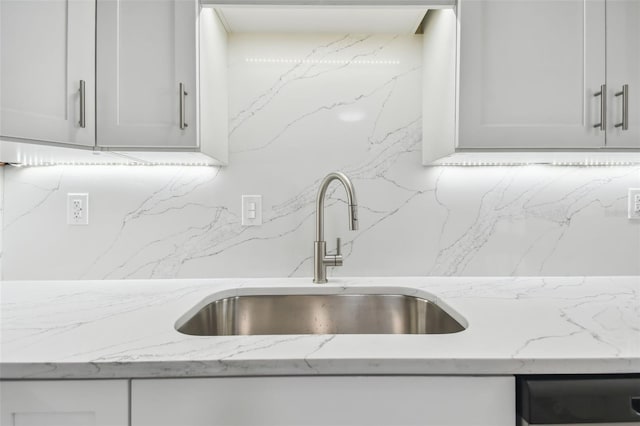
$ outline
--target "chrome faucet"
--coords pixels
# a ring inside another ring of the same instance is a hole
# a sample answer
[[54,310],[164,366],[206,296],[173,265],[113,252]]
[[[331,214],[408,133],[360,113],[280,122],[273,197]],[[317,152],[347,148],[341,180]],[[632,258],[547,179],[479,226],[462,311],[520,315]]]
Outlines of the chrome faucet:
[[322,182],[319,189],[316,202],[316,238],[314,244],[314,283],[327,283],[327,276],[326,268],[329,266],[342,266],[343,260],[341,253],[340,238],[337,238],[337,247],[335,255],[327,255],[326,250],[326,241],[324,241],[324,201],[327,189],[330,183],[334,180],[339,180],[343,185],[347,193],[349,224],[349,230],[358,230],[357,204],[354,186],[349,178],[344,174],[340,172],[335,172],[327,175]]

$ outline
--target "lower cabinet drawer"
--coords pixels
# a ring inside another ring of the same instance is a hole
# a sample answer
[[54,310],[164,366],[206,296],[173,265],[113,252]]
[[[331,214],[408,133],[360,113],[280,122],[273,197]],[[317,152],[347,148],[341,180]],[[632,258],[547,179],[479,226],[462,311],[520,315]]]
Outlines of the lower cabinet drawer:
[[129,422],[128,380],[59,380],[37,381],[0,381],[0,426],[128,426]]
[[381,376],[353,376],[297,377],[212,378],[198,379],[141,379],[132,381],[132,426],[241,426],[276,425],[280,426],[323,425],[372,425],[515,426],[515,383],[513,377]]

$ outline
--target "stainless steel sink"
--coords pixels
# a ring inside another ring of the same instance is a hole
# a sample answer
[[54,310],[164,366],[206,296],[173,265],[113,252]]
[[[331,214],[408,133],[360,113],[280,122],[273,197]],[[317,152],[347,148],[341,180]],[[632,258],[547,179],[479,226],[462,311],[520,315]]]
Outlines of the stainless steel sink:
[[342,294],[338,295],[253,295],[230,297],[214,301],[206,305],[183,323],[176,326],[179,332],[190,335],[207,336],[317,334],[440,334],[460,332],[466,328],[437,305],[423,298],[401,295],[361,294]]

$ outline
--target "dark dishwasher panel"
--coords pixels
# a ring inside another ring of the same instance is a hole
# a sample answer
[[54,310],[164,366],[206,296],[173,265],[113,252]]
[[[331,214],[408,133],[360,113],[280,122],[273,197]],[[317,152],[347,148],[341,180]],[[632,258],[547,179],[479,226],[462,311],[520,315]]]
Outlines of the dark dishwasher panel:
[[581,424],[624,425],[640,425],[640,374],[622,374],[618,375],[562,375],[520,376],[517,380],[517,410],[519,426],[534,425],[577,425]]

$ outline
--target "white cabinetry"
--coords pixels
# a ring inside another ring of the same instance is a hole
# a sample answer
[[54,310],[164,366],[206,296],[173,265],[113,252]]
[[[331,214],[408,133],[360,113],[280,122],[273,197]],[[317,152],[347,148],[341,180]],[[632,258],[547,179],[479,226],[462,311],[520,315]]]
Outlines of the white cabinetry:
[[128,401],[128,384],[126,380],[107,380],[105,381],[0,381],[0,425],[8,426],[127,426],[129,410]]
[[[607,33],[606,37],[607,53],[607,88],[608,122],[606,140],[606,147],[640,147],[640,0],[606,0],[606,21]],[[624,97],[615,95],[621,92],[624,85],[627,85],[627,128],[623,130],[622,122]]]
[[[228,158],[227,65],[227,32],[212,8],[201,9],[197,0],[1,0],[0,5],[1,21],[1,99],[0,144],[0,161],[28,164],[64,162],[94,162],[103,157],[108,164],[113,158],[138,162],[226,164]],[[76,150],[77,154],[57,146],[19,143],[9,137],[24,142],[53,142],[69,147],[82,146],[102,151],[118,151],[116,155],[94,155],[88,150]]]
[[528,0],[518,1],[494,0],[471,0],[460,2],[460,63],[459,148],[595,148],[605,145],[604,132],[592,126],[600,120],[600,101],[594,95],[605,82],[605,0]]
[[114,1],[98,1],[97,42],[97,108],[98,130],[97,144],[102,147],[131,148],[196,148],[198,144],[197,133],[197,57],[196,53],[198,5],[196,0],[154,0],[151,4],[137,0],[118,0]]
[[[94,54],[95,26],[95,0],[1,0],[0,5],[0,69],[0,136],[85,146],[93,146],[95,142],[95,58]],[[80,91],[81,81],[84,82],[84,91]]]
[[513,426],[515,419],[515,386],[513,377],[438,377],[428,376],[374,377],[345,376],[339,377],[278,377],[132,380],[132,426],[180,426],[289,425],[382,425]]
[[[526,0],[518,1],[496,0],[461,0],[460,5],[459,148],[552,149],[591,149],[623,147],[640,147],[638,109],[639,96],[634,98],[633,93],[638,93],[640,42],[639,38],[640,14],[637,0]],[[614,127],[621,119],[621,97],[615,97],[615,93],[621,91],[623,84],[629,84],[629,130]],[[602,117],[602,96],[606,99],[608,117]],[[602,85],[606,85],[605,93],[598,95]]]

